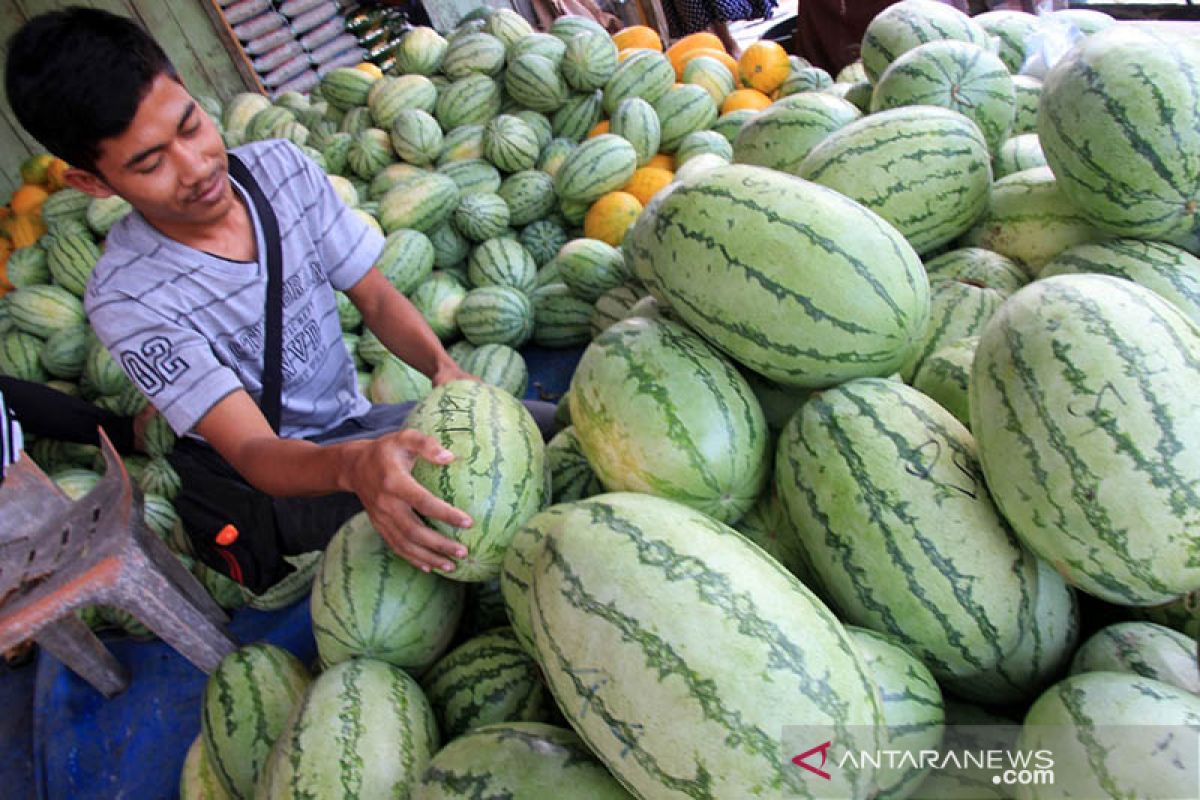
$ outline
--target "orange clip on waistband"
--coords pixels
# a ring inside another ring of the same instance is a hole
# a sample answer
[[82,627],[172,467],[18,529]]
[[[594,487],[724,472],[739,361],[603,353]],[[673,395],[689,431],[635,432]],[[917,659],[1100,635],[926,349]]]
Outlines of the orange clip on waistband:
[[217,534],[215,538],[216,543],[221,546],[228,546],[234,543],[239,538],[239,531],[233,524],[226,524]]

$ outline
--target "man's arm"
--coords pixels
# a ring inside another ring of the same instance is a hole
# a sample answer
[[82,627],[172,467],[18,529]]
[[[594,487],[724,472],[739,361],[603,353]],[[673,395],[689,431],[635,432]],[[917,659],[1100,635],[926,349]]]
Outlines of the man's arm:
[[458,379],[474,379],[452,360],[423,316],[402,293],[397,290],[378,269],[372,267],[346,294],[362,314],[365,327],[375,333],[388,350],[413,367],[431,378],[434,386]]
[[447,464],[454,458],[435,438],[407,429],[373,439],[326,445],[277,437],[255,403],[243,389],[228,394],[203,416],[195,428],[251,485],[272,496],[316,495],[345,490],[358,495],[372,522],[394,552],[426,572],[433,568],[451,571],[454,565],[446,557],[463,558],[467,552],[461,544],[436,533],[421,522],[418,513],[463,528],[473,523],[466,514],[433,495],[410,476],[418,457],[436,464]]

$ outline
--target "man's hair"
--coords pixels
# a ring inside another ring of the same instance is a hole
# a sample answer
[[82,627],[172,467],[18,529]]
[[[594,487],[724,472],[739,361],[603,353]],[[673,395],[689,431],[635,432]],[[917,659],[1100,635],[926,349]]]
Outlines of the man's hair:
[[10,105],[22,126],[50,152],[75,166],[95,173],[100,141],[122,134],[130,125],[140,104],[157,75],[177,76],[174,68],[156,40],[130,19],[97,9],[76,6],[34,17],[10,39],[6,66],[6,88]]

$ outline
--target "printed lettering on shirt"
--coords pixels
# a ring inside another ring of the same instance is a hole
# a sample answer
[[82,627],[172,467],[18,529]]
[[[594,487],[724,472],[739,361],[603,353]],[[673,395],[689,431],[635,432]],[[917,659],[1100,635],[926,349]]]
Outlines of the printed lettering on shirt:
[[173,383],[190,368],[188,362],[180,356],[174,355],[170,340],[160,336],[149,339],[142,344],[139,351],[129,350],[122,351],[120,359],[126,372],[145,395],[154,396],[166,386]]

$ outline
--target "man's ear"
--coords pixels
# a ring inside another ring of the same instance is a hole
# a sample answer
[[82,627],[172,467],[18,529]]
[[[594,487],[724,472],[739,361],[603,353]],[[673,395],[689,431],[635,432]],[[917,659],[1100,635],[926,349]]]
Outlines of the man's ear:
[[115,195],[115,191],[111,188],[103,178],[96,174],[79,168],[71,167],[64,172],[63,179],[66,184],[84,193],[97,198],[105,198]]

